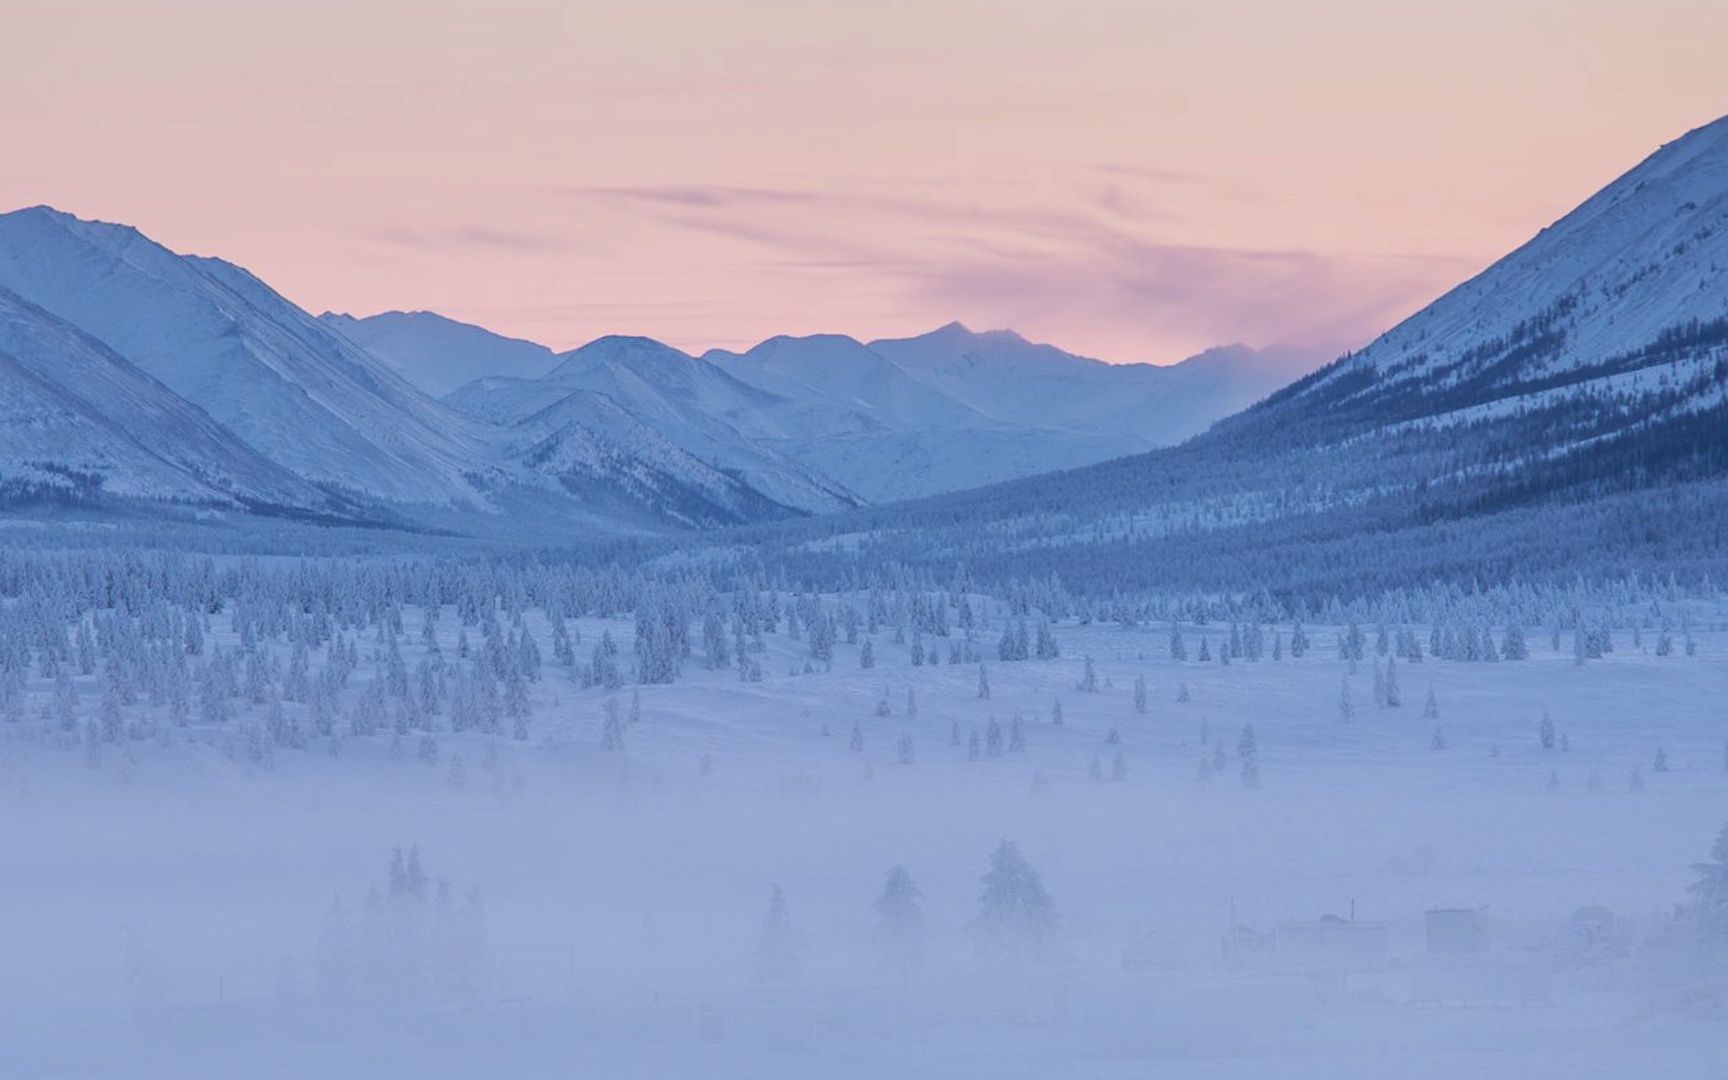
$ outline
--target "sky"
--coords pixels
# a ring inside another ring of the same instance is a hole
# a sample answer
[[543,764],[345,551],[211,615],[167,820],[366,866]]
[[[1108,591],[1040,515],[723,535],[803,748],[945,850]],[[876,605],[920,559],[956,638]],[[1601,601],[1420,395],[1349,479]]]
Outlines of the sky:
[[778,332],[905,336],[957,319],[977,328],[1008,327],[1105,360],[1171,362],[1218,343],[1356,346],[1497,258],[1667,141],[1728,111],[1728,5],[1718,0],[880,0],[247,0],[0,0],[0,209],[47,203],[82,216],[132,224],[176,250],[230,258],[312,311],[432,310],[565,349],[605,333],[643,333],[689,349],[746,346]]

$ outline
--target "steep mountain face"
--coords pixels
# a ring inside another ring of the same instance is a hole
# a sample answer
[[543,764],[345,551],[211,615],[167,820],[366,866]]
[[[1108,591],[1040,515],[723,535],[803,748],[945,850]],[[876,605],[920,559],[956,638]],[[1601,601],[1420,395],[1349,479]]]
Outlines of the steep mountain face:
[[[1716,366],[1728,337],[1728,117],[1669,144],[1513,253],[1363,349],[1293,388],[1259,416],[1243,417],[1244,425],[1298,421],[1299,414],[1326,411],[1331,423],[1355,429],[1401,423],[1451,427],[1502,423],[1515,413],[1526,425],[1538,416],[1572,412],[1564,442],[1574,444],[1719,404],[1724,387]],[[1545,442],[1542,453],[1561,449]]]
[[390,311],[362,318],[330,312],[319,316],[320,321],[355,342],[423,392],[438,398],[475,380],[495,375],[535,379],[549,372],[558,362],[552,350],[533,342],[507,337],[430,312],[408,312]]
[[562,402],[564,414],[602,431],[613,422],[593,412],[604,403],[617,407],[701,463],[753,489],[771,504],[804,512],[825,512],[857,505],[858,499],[845,489],[777,451],[764,440],[821,428],[824,423],[851,422],[830,415],[834,411],[788,400],[738,381],[719,369],[651,339],[611,335],[560,356],[558,366],[540,379],[487,378],[449,394],[448,403],[472,418],[494,424],[515,425]]
[[554,479],[562,491],[594,510],[684,528],[709,528],[792,516],[794,511],[768,498],[755,488],[693,456],[602,395],[579,390],[514,423],[510,430],[523,440],[514,456],[539,474]]
[[[1510,255],[1376,340],[1176,447],[921,503],[876,522],[878,551],[915,562],[919,550],[1028,577],[1085,565],[1093,581],[1125,588],[1185,583],[1184,587],[1348,593],[1471,575],[1559,573],[1686,565],[1728,545],[1720,526],[1728,517],[1728,118],[1674,141]],[[805,545],[813,534],[858,528],[850,519],[792,530]],[[1000,414],[1013,403],[997,385],[973,406]],[[877,344],[910,371],[920,358]],[[986,351],[971,351],[980,368],[991,361]]]
[[85,334],[5,288],[0,288],[0,485],[9,497],[121,497],[337,518],[358,515],[356,507],[258,454],[202,411]]
[[213,417],[258,452],[310,481],[393,502],[443,504],[477,502],[481,496],[472,478],[488,469],[487,435],[415,389],[369,354],[285,300],[249,273],[221,260],[179,256],[128,227],[88,221],[42,207],[0,215],[0,285],[87,333]]

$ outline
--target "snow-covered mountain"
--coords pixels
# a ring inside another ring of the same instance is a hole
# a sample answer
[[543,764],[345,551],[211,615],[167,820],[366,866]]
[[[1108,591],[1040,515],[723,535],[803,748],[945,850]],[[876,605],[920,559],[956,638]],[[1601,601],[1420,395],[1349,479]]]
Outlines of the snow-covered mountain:
[[361,318],[346,314],[327,312],[318,318],[358,344],[424,392],[438,398],[477,379],[496,375],[534,379],[549,372],[558,362],[553,351],[544,345],[499,334],[431,312],[390,311]]
[[290,303],[246,271],[222,260],[177,255],[129,227],[85,220],[38,206],[0,216],[0,285],[83,330],[216,419],[260,453],[307,479],[370,498],[401,503],[452,504],[479,502],[475,477],[488,469],[487,435],[459,415],[421,393],[364,350]]
[[1030,342],[1010,331],[973,332],[957,322],[919,337],[863,343],[842,335],[773,338],[742,354],[713,350],[703,358],[759,389],[853,413],[869,426],[846,429],[829,425],[809,433],[774,440],[786,455],[811,464],[873,503],[949,492],[1099,462],[1178,442],[1317,366],[1336,350],[1289,350],[1261,353],[1238,346],[1215,350],[1176,365],[1110,364]]
[[470,417],[490,424],[515,425],[562,403],[561,414],[600,431],[612,427],[612,419],[594,413],[603,403],[620,409],[699,462],[748,486],[773,504],[805,512],[823,512],[857,505],[859,500],[847,490],[774,449],[765,440],[806,433],[838,419],[831,410],[789,400],[738,381],[720,369],[656,341],[643,337],[606,336],[559,357],[558,367],[539,379],[496,377],[479,380],[449,395],[446,402]]
[[915,338],[876,340],[868,348],[895,362],[914,377],[996,422],[1014,425],[1119,435],[1147,446],[1171,445],[1204,430],[1213,422],[1250,405],[1337,355],[1336,347],[1251,349],[1242,345],[1221,346],[1170,366],[1141,363],[1111,364],[1030,341],[1009,330],[975,332],[956,322]]
[[606,346],[560,358],[557,379],[481,379],[467,395],[492,405],[472,416],[426,394],[396,369],[437,380],[495,367],[550,375],[552,353],[431,316],[315,319],[232,263],[175,254],[128,227],[87,221],[40,207],[0,216],[0,338],[9,426],[0,435],[0,479],[11,497],[185,503],[493,534],[715,527],[853,505],[854,498],[725,427],[725,412],[762,408],[803,411],[679,353],[670,365],[624,349],[605,359]]
[[[1451,426],[1566,410],[1591,416],[1571,418],[1567,442],[1582,441],[1720,404],[1726,387],[1719,365],[1728,336],[1728,120],[1726,116],[1667,145],[1518,249],[1361,350],[1290,389],[1265,414],[1284,418],[1294,411],[1321,409],[1359,424],[1420,423]],[[1243,425],[1262,422],[1250,413]]]
[[0,487],[6,498],[112,497],[339,516],[354,508],[256,453],[197,408],[75,328],[0,287]]
[[[1577,549],[1627,551],[1639,545],[1665,545],[1653,557],[1672,561],[1720,545],[1720,523],[1728,512],[1728,124],[1727,117],[1672,142],[1500,261],[1375,340],[1178,446],[919,504],[871,523],[884,550],[900,553],[885,533],[902,535],[908,562],[922,549],[1006,567],[1026,577],[1082,566],[1125,587],[1182,581],[1185,588],[1305,589],[1321,581],[1330,595],[1532,565]],[[971,403],[1002,413],[1005,393]],[[902,348],[902,367],[919,363]]]

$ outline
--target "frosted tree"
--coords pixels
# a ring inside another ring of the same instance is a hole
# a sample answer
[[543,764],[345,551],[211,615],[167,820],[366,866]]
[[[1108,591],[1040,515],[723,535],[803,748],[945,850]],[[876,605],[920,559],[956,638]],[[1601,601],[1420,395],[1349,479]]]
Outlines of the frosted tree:
[[620,751],[624,749],[625,728],[616,699],[608,699],[603,706],[604,714],[601,737],[601,749],[612,752]]
[[904,981],[910,979],[923,964],[926,934],[921,906],[922,893],[904,868],[895,865],[886,875],[881,893],[872,906],[876,919],[872,934],[872,940],[877,952],[879,970],[884,974]]
[[1127,770],[1124,756],[1119,748],[1114,751],[1110,779],[1115,782],[1125,782],[1127,778]]
[[1653,772],[1665,773],[1670,771],[1669,759],[1664,748],[1659,745],[1655,753],[1653,768]]
[[988,870],[981,880],[984,887],[980,899],[979,912],[972,926],[980,958],[990,964],[1043,964],[1055,959],[1060,921],[1053,902],[1039,876],[1013,843],[1004,839],[990,856]]
[[1026,752],[1026,743],[1024,726],[1019,715],[1017,714],[1011,718],[1009,732],[1008,751],[1013,752]]
[[849,741],[849,750],[853,752],[861,752],[864,748],[864,737],[861,725],[857,720],[854,720]]
[[1090,656],[1085,656],[1083,662],[1083,672],[1082,677],[1077,687],[1079,691],[1087,693],[1096,693],[1098,689],[1098,683],[1093,661]]
[[911,734],[903,732],[899,737],[896,744],[896,753],[899,764],[904,765],[912,765],[915,760],[915,748]]
[[1447,742],[1446,737],[1442,728],[1436,725],[1433,732],[1430,743],[1430,749],[1438,751],[1447,749]]
[[323,929],[318,940],[314,962],[319,991],[324,1000],[331,1002],[345,999],[356,987],[355,927],[339,895],[334,897],[325,917]]
[[766,984],[782,984],[795,980],[800,972],[797,941],[791,924],[787,902],[782,889],[777,882],[771,885],[769,901],[754,956],[753,972],[756,981]]
[[1385,706],[1393,708],[1401,707],[1401,692],[1399,687],[1397,671],[1397,662],[1395,657],[1388,657],[1385,675]]
[[1060,699],[1055,699],[1053,703],[1051,714],[1051,723],[1056,726],[1063,726],[1065,722],[1063,707]]
[[1431,686],[1427,692],[1423,710],[1423,717],[1426,719],[1436,719],[1440,716],[1436,694]]
[[1718,963],[1728,962],[1728,825],[1716,837],[1710,850],[1708,860],[1694,865],[1695,880],[1689,888],[1695,900],[1695,926],[1701,944],[1711,952]]
[[873,639],[866,638],[863,643],[860,650],[860,667],[867,670],[875,667],[875,657]]
[[1551,750],[1555,748],[1556,742],[1556,729],[1549,713],[1544,710],[1539,726],[1539,741],[1543,750]]
[[1256,757],[1247,757],[1242,760],[1240,775],[1241,783],[1245,788],[1256,789],[1260,786],[1261,781],[1260,768]]
[[1144,674],[1137,674],[1134,682],[1133,695],[1134,712],[1143,715],[1147,712],[1147,688]]
[[982,700],[989,700],[991,695],[988,673],[984,665],[980,664],[978,670],[977,697]]

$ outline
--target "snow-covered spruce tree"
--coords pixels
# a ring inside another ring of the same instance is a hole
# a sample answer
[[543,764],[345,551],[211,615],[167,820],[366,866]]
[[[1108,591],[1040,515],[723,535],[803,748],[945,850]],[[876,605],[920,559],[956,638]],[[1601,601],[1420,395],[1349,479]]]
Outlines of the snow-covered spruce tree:
[[1083,661],[1083,675],[1077,687],[1079,691],[1087,693],[1096,693],[1098,689],[1098,683],[1095,668],[1092,658],[1088,654]]
[[881,893],[872,906],[876,919],[872,932],[872,940],[877,953],[879,971],[884,975],[904,981],[910,979],[923,964],[926,934],[921,905],[922,893],[905,869],[896,865],[886,875]]
[[1728,825],[1716,837],[1710,850],[1708,860],[1694,865],[1695,879],[1690,888],[1695,904],[1695,926],[1700,945],[1704,947],[1719,970],[1728,970]]
[[767,984],[782,984],[795,980],[800,972],[797,940],[792,928],[787,903],[782,889],[778,883],[772,883],[766,912],[753,959],[753,975],[757,982]]
[[1539,727],[1539,741],[1543,750],[1551,750],[1555,748],[1556,742],[1556,729],[1549,713],[1545,710],[1542,716]]
[[1144,715],[1147,711],[1147,688],[1144,674],[1136,674],[1133,691],[1133,701],[1135,713]]
[[1004,839],[990,856],[988,872],[983,876],[979,912],[971,926],[980,958],[987,964],[1040,965],[1056,960],[1060,922],[1054,905],[1039,876],[1013,843]]
[[978,670],[977,697],[981,700],[990,700],[990,686],[987,669],[980,663]]

